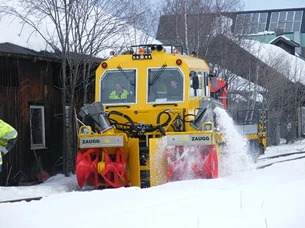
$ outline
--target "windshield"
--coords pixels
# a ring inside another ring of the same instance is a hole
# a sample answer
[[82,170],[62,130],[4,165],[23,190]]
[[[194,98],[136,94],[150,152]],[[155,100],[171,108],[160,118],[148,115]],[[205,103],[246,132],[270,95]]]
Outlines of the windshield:
[[101,78],[100,85],[100,101],[103,103],[135,103],[135,96],[136,98],[135,89],[135,82],[136,70],[132,69],[121,69],[117,70],[110,70],[105,72]]
[[177,68],[170,68],[162,67],[164,68],[149,69],[148,72],[148,103],[167,102],[176,102],[183,101],[183,96],[184,92],[183,89],[184,80],[182,72]]

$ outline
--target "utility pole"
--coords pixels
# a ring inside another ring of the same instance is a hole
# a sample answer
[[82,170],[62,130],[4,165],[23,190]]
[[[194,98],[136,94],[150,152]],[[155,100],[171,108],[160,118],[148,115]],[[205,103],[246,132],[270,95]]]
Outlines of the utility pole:
[[184,0],[184,14],[185,30],[185,42],[186,54],[189,54],[188,45],[188,28],[187,17],[187,13],[186,0]]

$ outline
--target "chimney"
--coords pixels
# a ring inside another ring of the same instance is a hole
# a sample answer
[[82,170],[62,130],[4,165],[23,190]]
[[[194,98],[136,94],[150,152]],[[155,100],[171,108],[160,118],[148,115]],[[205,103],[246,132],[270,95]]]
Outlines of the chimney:
[[284,35],[284,28],[275,28],[274,31],[276,36]]

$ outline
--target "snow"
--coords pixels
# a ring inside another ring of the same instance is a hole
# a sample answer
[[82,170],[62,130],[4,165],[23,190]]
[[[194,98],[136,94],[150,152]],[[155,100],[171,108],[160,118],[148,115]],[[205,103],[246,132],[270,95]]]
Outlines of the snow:
[[[226,144],[224,148],[223,155],[221,163],[220,176],[226,176],[230,175],[249,169],[253,168],[252,160],[245,151],[247,151],[247,140],[243,135],[239,134],[237,129],[233,127],[234,125],[232,118],[229,116],[225,110],[218,108],[215,109],[217,119],[216,117],[217,122],[217,126],[220,131],[224,133],[223,140]],[[235,142],[239,142],[238,144]]]
[[252,40],[246,40],[242,45],[244,49],[258,58],[268,65],[279,71],[281,73],[294,82],[299,82],[305,84],[304,74],[305,72],[305,61],[297,56],[290,54],[283,49],[274,45],[270,44],[262,43],[258,41]]
[[264,30],[266,31],[256,33],[254,34],[248,34],[251,35],[267,35],[274,34],[274,31],[270,31]]
[[[305,201],[305,159],[291,161],[274,164],[263,169],[255,169],[260,163],[250,164],[245,154],[246,142],[232,127],[232,120],[218,109],[217,114],[220,118],[217,124],[225,133],[226,140],[231,140],[226,149],[233,155],[227,157],[227,164],[223,164],[229,172],[223,172],[218,179],[190,180],[169,183],[145,189],[135,187],[101,190],[95,190],[88,188],[82,191],[78,188],[75,174],[68,177],[59,174],[38,185],[26,187],[0,187],[0,201],[39,196],[44,196],[40,201],[5,203],[0,203],[0,215],[1,227],[10,228],[20,227],[25,228],[43,227],[47,228],[62,227],[85,228],[102,227],[143,227],[147,228],[160,227],[168,227],[183,228],[188,227],[231,228],[285,228],[290,227],[303,228],[305,223],[303,213]],[[277,146],[268,147],[266,153],[262,158],[287,152],[303,151],[305,147],[305,139],[292,144],[281,144]]]
[[290,42],[295,42],[293,41],[284,35],[280,35],[276,37],[269,42],[269,43],[273,43],[272,42],[280,37]]
[[[305,221],[303,214],[305,199],[305,159],[293,161],[276,164],[261,170],[249,170],[237,173],[229,176],[211,180],[191,180],[170,183],[146,189],[135,187],[103,190],[83,191],[77,191],[77,184],[75,176],[66,177],[58,175],[37,186],[25,187],[0,187],[1,201],[17,197],[17,193],[19,197],[40,196],[45,195],[40,201],[9,203],[0,204],[0,215],[1,227],[11,228],[20,227],[47,227],[96,227],[102,225],[102,227],[213,227],[251,227],[256,228],[267,227],[271,228],[304,227]],[[305,148],[305,142],[299,142],[294,144],[269,147],[266,154],[272,154],[288,150],[294,151]]]
[[259,93],[263,93],[266,89],[258,85],[247,80],[240,76],[231,73],[232,75],[230,83],[228,85],[228,90],[232,97],[235,96],[235,100],[242,100],[247,101],[247,99],[242,96],[238,94],[233,94],[236,93],[237,91],[241,91],[244,92],[246,91],[250,94],[249,99],[255,100],[257,102],[263,102],[264,97]]

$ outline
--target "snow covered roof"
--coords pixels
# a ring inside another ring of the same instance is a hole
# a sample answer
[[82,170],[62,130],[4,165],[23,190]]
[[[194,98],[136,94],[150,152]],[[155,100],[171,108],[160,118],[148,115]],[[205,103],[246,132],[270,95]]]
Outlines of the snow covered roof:
[[280,47],[270,44],[262,43],[258,41],[252,40],[246,40],[242,45],[243,48],[250,53],[258,58],[265,63],[285,76],[293,82],[299,82],[305,85],[305,62],[303,59],[288,53]]
[[22,47],[18,45],[6,42],[4,43],[0,43],[0,53],[5,53],[5,55],[10,54],[14,54],[28,56],[42,57],[45,58],[45,57],[49,58],[58,59],[58,58],[55,54],[45,51],[40,51],[38,52],[34,50],[28,48]]
[[276,45],[279,41],[281,41],[288,44],[289,45],[293,47],[300,47],[300,44],[290,39],[284,35],[281,35],[276,37],[268,43]]
[[[243,41],[239,40],[234,41],[234,38],[229,38],[223,35],[217,35],[209,44],[208,49],[208,53],[206,57],[206,61],[210,63],[216,64],[229,71],[233,74],[238,75],[265,88],[267,78],[274,74],[284,78],[285,76],[280,74],[278,71],[264,62],[259,58],[245,49],[241,46]],[[264,75],[264,77],[257,77],[257,75]],[[250,72],[255,72],[255,74],[249,73]],[[267,75],[266,72],[270,72]]]

